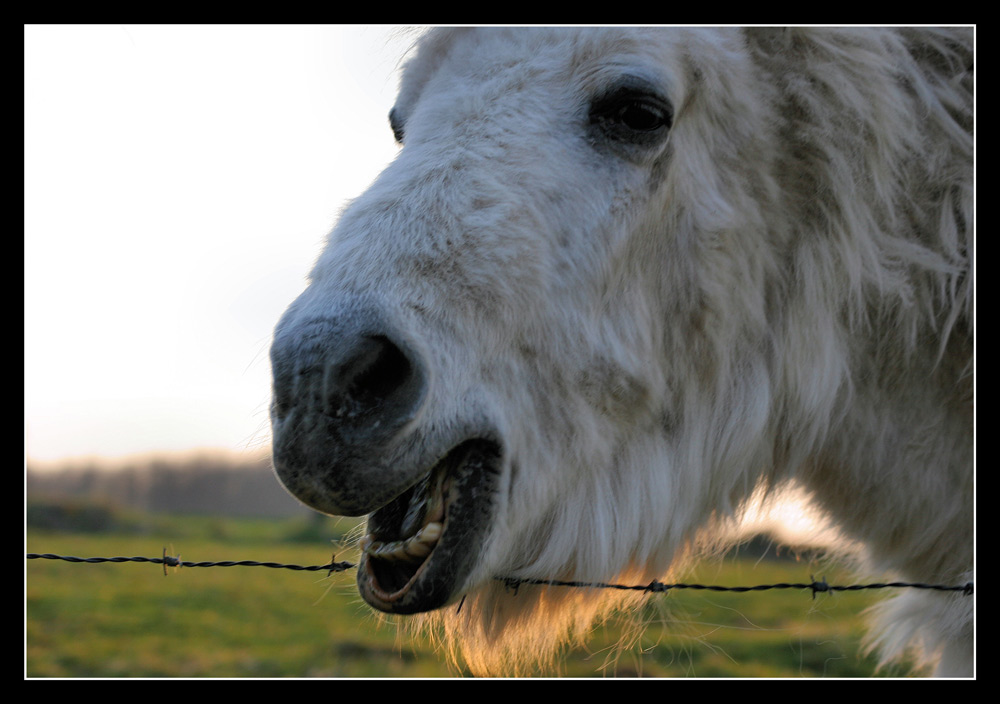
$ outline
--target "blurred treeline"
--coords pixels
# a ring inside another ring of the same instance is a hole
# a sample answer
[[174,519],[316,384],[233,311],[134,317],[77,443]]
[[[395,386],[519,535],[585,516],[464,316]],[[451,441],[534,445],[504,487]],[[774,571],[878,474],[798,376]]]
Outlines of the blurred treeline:
[[198,451],[187,453],[138,456],[112,461],[95,459],[69,461],[61,464],[40,464],[27,461],[26,496],[29,508],[42,505],[105,505],[150,513],[201,514],[242,517],[288,517],[312,513],[289,495],[279,483],[272,471],[269,451],[241,454],[216,451]]

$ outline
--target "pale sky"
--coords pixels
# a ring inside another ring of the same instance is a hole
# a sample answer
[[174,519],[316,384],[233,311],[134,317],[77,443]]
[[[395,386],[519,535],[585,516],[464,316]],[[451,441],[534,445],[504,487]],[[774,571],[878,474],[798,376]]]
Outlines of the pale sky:
[[267,408],[270,390],[267,351],[274,323],[305,284],[305,277],[345,202],[362,192],[397,152],[386,117],[395,95],[397,62],[413,38],[393,36],[390,26],[25,26],[24,380],[25,452],[33,460],[212,447],[244,452],[270,443]]

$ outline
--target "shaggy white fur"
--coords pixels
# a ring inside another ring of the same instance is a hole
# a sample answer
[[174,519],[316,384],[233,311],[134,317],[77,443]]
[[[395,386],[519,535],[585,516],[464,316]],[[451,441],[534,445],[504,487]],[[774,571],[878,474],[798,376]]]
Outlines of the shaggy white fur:
[[[502,452],[488,530],[448,607],[430,614],[477,673],[510,672],[551,652],[573,631],[581,632],[611,600],[637,599],[600,591],[522,587],[515,598],[493,576],[644,582],[664,577],[709,536],[737,519],[753,493],[799,486],[849,540],[865,545],[875,567],[920,582],[965,583],[973,575],[973,51],[971,31],[941,29],[482,29],[434,30],[422,38],[404,70],[392,124],[403,145],[396,161],[344,213],[313,273],[311,284],[281,324],[283,338],[349,307],[345,300],[375,301],[426,373],[426,387],[401,434],[420,447],[459,428],[487,428]],[[886,601],[874,639],[889,659],[912,647],[943,676],[973,674],[973,597],[912,591]],[[320,489],[291,489],[321,508]],[[306,471],[283,471],[290,488]],[[276,342],[275,364],[289,356]]]

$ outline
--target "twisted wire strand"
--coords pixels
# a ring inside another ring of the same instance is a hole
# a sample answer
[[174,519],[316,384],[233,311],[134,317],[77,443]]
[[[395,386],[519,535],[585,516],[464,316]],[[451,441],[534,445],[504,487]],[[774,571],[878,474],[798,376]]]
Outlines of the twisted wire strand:
[[505,586],[516,591],[521,584],[601,588],[653,592],[665,592],[676,589],[706,590],[725,592],[744,592],[789,589],[807,589],[812,591],[814,597],[817,592],[850,591],[890,588],[912,588],[945,591],[962,592],[964,596],[973,594],[974,587],[972,581],[962,585],[946,585],[908,582],[893,582],[850,585],[829,585],[825,579],[808,583],[779,583],[748,586],[733,586],[707,585],[695,583],[664,583],[654,580],[649,585],[627,585],[610,583],[551,580],[523,578],[496,578],[505,582]]
[[141,557],[94,557],[84,558],[58,555],[50,553],[28,553],[25,559],[39,559],[60,560],[77,563],[103,563],[142,562],[162,564],[166,567],[215,567],[250,566],[278,568],[302,571],[319,571],[338,572],[346,570],[357,566],[349,562],[333,562],[319,566],[304,566],[271,562],[261,562],[249,560],[235,561],[203,561],[199,562],[183,561],[176,557],[165,555],[161,558]]
[[[853,591],[890,588],[912,588],[961,593],[967,597],[974,593],[973,581],[962,585],[950,585],[904,582],[888,582],[852,585],[829,585],[825,578],[807,583],[780,583],[749,586],[729,586],[682,583],[667,584],[654,580],[646,585],[628,585],[609,583],[502,577],[495,577],[504,583],[505,587],[516,592],[521,585],[531,585],[628,590],[652,592],[666,592],[677,589],[706,590],[724,592],[744,592],[788,589],[811,590],[814,599],[817,592]],[[60,560],[77,563],[100,563],[143,562],[161,564],[165,567],[214,567],[251,566],[286,569],[301,571],[326,571],[330,574],[356,568],[356,564],[344,561],[338,562],[332,559],[329,564],[309,566],[247,560],[237,561],[207,561],[197,562],[183,561],[176,557],[168,556],[164,553],[163,558],[140,557],[96,557],[84,558],[46,553],[27,553],[26,559],[39,559]]]

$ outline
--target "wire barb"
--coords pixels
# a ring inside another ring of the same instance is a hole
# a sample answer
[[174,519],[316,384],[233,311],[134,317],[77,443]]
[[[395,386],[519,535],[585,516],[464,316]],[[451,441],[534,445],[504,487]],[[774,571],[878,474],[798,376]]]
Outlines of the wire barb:
[[816,594],[818,592],[828,592],[832,588],[828,584],[825,577],[819,582],[816,582],[814,577],[810,576],[812,583],[811,587],[812,591],[812,599],[815,600]]

